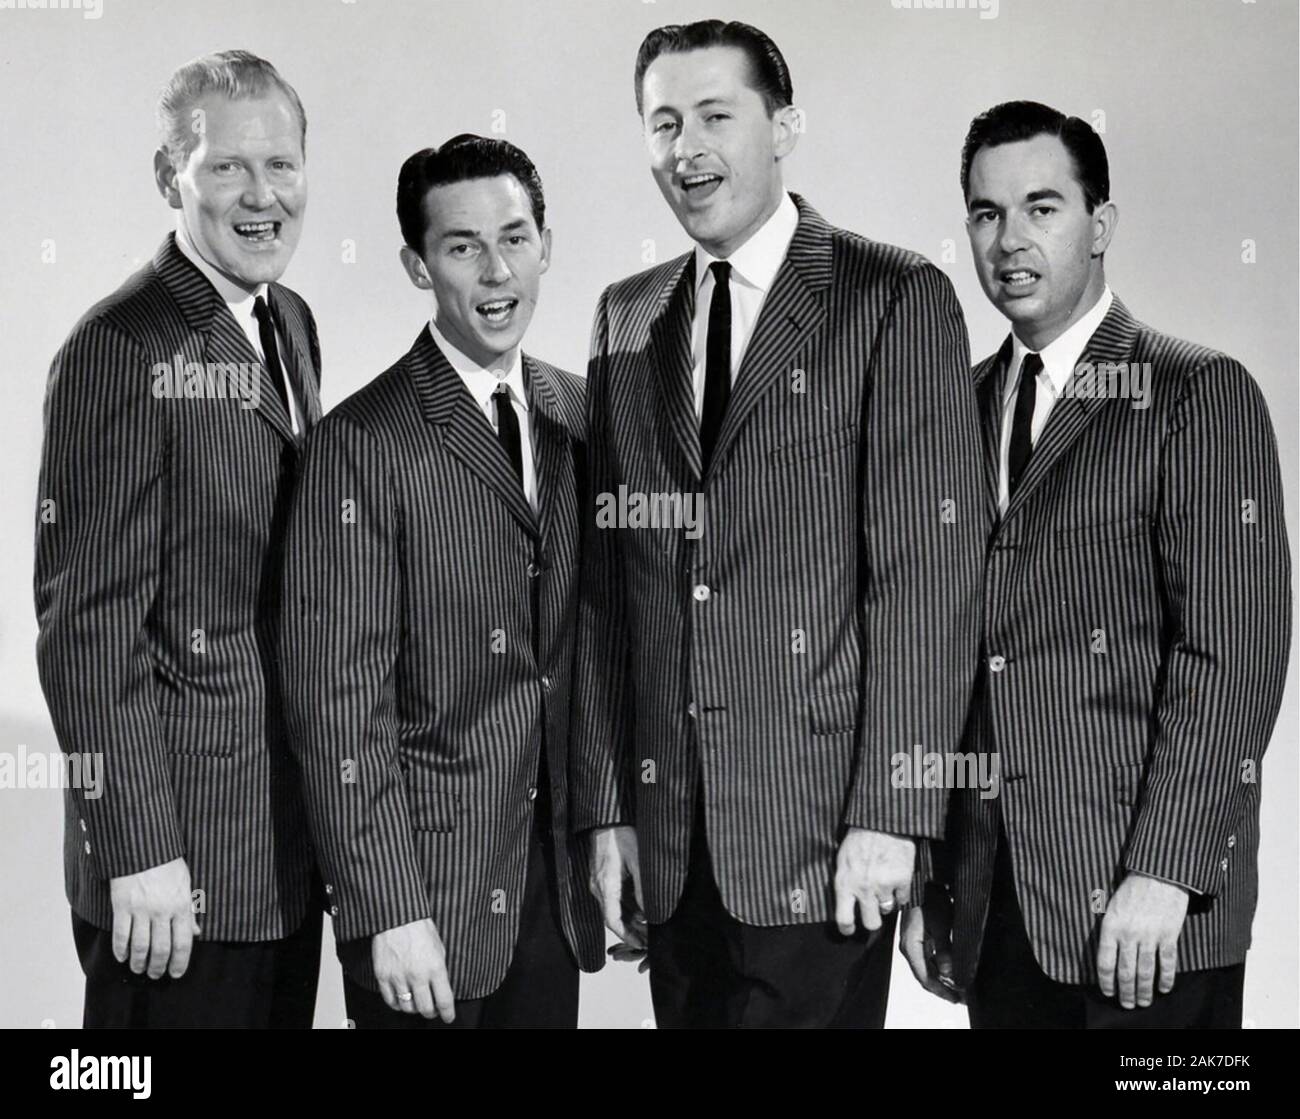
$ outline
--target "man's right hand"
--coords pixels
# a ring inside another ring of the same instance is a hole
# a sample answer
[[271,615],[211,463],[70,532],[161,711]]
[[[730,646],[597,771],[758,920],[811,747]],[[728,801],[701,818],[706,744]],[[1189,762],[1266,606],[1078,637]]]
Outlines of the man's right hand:
[[372,964],[382,997],[391,1009],[410,1014],[418,1013],[427,1019],[439,1017],[449,1025],[455,1018],[454,1001],[447,971],[445,950],[433,920],[426,918],[376,934],[372,939]]
[[[618,958],[632,958],[644,952],[647,946],[646,927],[636,831],[631,825],[592,828],[589,879],[589,888],[600,905],[605,923],[632,953],[621,953]],[[632,899],[625,897],[629,883],[632,890]]]
[[176,859],[134,874],[111,878],[110,895],[112,910],[112,951],[118,962],[129,962],[130,969],[136,974],[147,973],[150,979],[158,979],[165,973],[177,980],[188,969],[194,937],[200,933],[192,908],[190,872],[184,858]]

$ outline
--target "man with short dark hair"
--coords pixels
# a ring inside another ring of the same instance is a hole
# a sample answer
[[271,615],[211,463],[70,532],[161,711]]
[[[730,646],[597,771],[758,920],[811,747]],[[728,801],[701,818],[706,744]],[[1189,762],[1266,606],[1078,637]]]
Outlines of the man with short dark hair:
[[585,433],[582,380],[521,352],[552,248],[539,175],[525,153],[503,140],[463,135],[410,156],[400,171],[397,194],[402,264],[413,286],[432,295],[437,309],[404,358],[331,412],[310,440],[290,527],[282,645],[291,742],[303,768],[311,828],[321,854],[350,1018],[362,1028],[577,1026],[579,967],[595,971],[603,961],[600,918],[585,888],[585,847],[570,837],[568,731]]
[[592,884],[610,926],[633,952],[647,946],[655,1011],[660,1026],[882,1026],[896,908],[908,904],[918,848],[942,834],[945,790],[894,788],[891,759],[914,748],[954,750],[959,741],[977,644],[976,594],[986,522],[977,482],[978,434],[962,315],[948,280],[922,257],[831,227],[806,201],[783,190],[782,169],[799,131],[789,72],[777,45],[757,28],[714,20],[657,29],[644,39],[635,67],[636,93],[654,180],[695,246],[691,252],[607,288],[596,312],[588,380],[588,421],[596,508],[605,494],[691,498],[700,523],[639,527],[592,517],[585,559],[575,720],[580,762],[575,824],[593,830]]
[[145,267],[83,317],[53,361],[46,402],[35,576],[39,673],[61,748],[103,756],[103,796],[65,795],[65,872],[77,948],[86,978],[86,1027],[312,1026],[322,925],[296,770],[283,742],[274,635],[283,526],[302,438],[319,416],[319,351],[314,320],[303,299],[278,283],[297,246],[306,202],[305,119],[298,96],[269,63],[244,51],[227,51],[194,60],[174,73],[159,102],[160,146],[153,159],[157,188],[176,215],[176,228]]
[[1087,123],[1035,102],[1010,102],[991,109],[972,122],[963,154],[961,177],[977,274],[989,299],[1013,325],[1004,346],[974,368],[984,427],[986,498],[997,514],[984,585],[983,661],[967,748],[999,757],[1000,797],[956,791],[938,867],[956,903],[950,950],[943,891],[927,891],[926,917],[916,910],[905,921],[903,949],[936,993],[964,988],[975,1028],[1240,1027],[1245,959],[1256,897],[1260,765],[1279,708],[1290,638],[1290,568],[1276,446],[1265,400],[1245,368],[1221,353],[1162,334],[1137,321],[1106,285],[1103,262],[1118,223],[1104,145]]

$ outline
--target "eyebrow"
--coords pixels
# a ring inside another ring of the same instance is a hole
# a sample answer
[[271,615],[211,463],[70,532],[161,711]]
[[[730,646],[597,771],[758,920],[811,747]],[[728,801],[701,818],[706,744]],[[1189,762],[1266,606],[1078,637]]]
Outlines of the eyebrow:
[[[700,109],[715,105],[724,105],[729,106],[733,104],[733,99],[718,95],[704,98],[694,104],[693,108]],[[651,109],[648,116],[654,116],[664,112],[675,113],[680,111],[674,106],[664,104]]]
[[[1031,203],[1047,199],[1065,202],[1065,196],[1053,189],[1045,188],[1028,192],[1025,196],[1025,201]],[[968,210],[972,211],[980,208],[997,210],[1001,208],[998,204],[990,200],[982,198],[972,198],[968,204]]]
[[[478,239],[482,237],[481,231],[469,229],[451,229],[441,233],[438,240],[455,239]],[[528,227],[528,218],[518,217],[500,227],[500,232],[507,232]]]

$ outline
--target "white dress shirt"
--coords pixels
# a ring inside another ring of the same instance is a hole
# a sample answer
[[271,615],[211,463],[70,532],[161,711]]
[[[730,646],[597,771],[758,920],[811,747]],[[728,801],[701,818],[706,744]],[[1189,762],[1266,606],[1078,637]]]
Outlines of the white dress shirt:
[[538,482],[534,455],[530,405],[525,391],[520,350],[516,348],[511,365],[502,374],[500,369],[486,369],[471,359],[446,339],[431,320],[429,324],[430,332],[436,344],[463,382],[484,414],[493,432],[497,434],[496,408],[491,395],[502,382],[508,389],[510,400],[519,421],[524,494],[535,513],[540,511]]
[[[798,223],[798,209],[788,194],[783,194],[781,203],[765,224],[728,258],[731,268],[729,283],[731,299],[731,375],[733,385],[765,298],[784,259]],[[695,307],[692,338],[694,407],[697,419],[702,416],[705,381],[709,313],[715,284],[710,265],[719,260],[697,244],[695,250]]]
[[[265,366],[265,355],[262,350],[259,325],[254,312],[255,299],[259,297],[266,299],[268,285],[263,283],[251,294],[228,279],[210,265],[199,253],[193,243],[183,222],[177,222],[176,241],[178,249],[210,282],[226,304],[232,315],[247,337],[259,361]],[[293,434],[298,435],[303,431],[303,419],[286,366],[289,352],[281,332],[277,329],[277,344],[279,352],[282,378],[288,402]]]
[[[1040,370],[1030,434],[1031,447],[1036,446],[1056,402],[1074,371],[1089,340],[1109,311],[1114,299],[1108,284],[1094,306],[1075,323],[1039,352],[1044,367]],[[1005,513],[1009,503],[1009,453],[1013,420],[1021,366],[1026,355],[1032,352],[1013,332],[1013,347],[1003,387],[999,449],[999,511]]]

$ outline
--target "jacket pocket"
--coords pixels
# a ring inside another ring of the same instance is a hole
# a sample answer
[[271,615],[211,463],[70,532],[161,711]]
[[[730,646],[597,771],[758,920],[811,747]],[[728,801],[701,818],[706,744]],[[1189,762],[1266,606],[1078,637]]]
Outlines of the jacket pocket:
[[450,832],[455,830],[460,810],[459,797],[454,794],[418,786],[407,782],[408,809],[413,829],[417,831]]
[[161,716],[163,729],[168,749],[172,755],[222,758],[232,756],[236,729],[234,721],[224,716],[165,713]]
[[770,452],[770,461],[775,464],[785,464],[820,457],[856,442],[857,426],[852,425],[840,429],[785,444]]
[[811,727],[813,735],[827,735],[845,733],[856,730],[858,707],[858,691],[856,687],[836,692],[810,695],[808,701]]
[[1144,515],[1113,522],[1073,527],[1058,530],[1056,534],[1056,549],[1080,547],[1093,544],[1124,540],[1145,535],[1148,530],[1149,518]]

